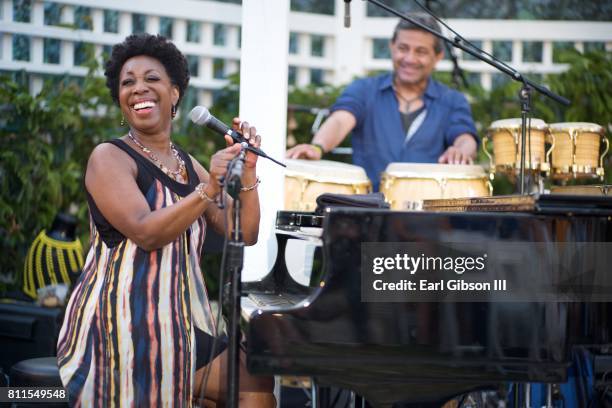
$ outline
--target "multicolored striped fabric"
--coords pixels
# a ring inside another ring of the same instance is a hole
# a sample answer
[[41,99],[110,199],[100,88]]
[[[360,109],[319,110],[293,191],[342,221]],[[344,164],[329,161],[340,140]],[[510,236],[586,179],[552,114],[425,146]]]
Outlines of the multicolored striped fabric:
[[[195,327],[213,336],[215,328],[199,264],[199,259],[205,235],[206,222],[202,216],[174,241],[161,248],[149,252],[140,248],[128,238],[114,240],[99,212],[90,197],[91,233],[91,245],[82,274],[75,286],[67,309],[58,344],[58,361],[62,381],[74,406],[124,407],[191,406],[195,364]],[[124,143],[116,140],[113,143],[130,154],[138,164],[138,183],[152,210],[157,210],[175,203],[194,189],[198,179],[188,156],[180,151],[187,165],[190,185],[177,183],[162,172]]]

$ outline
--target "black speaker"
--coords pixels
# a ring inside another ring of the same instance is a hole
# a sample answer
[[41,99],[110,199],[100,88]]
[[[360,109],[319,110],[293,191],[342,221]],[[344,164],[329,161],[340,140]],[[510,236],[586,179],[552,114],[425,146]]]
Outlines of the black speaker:
[[58,336],[63,318],[63,309],[57,308],[46,308],[31,303],[21,302],[0,303],[0,366],[6,374],[14,364],[20,361],[34,358],[55,356]]

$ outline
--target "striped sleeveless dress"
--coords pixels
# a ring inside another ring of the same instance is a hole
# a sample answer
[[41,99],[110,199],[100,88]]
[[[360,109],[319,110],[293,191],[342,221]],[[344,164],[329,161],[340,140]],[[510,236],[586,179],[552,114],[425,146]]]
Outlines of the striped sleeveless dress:
[[[115,229],[104,218],[88,193],[91,234],[91,245],[82,274],[75,284],[66,312],[58,343],[58,362],[62,382],[67,390],[71,406],[124,407],[191,406],[196,359],[196,330],[212,336],[216,331],[199,263],[206,227],[204,216],[200,217],[177,239],[161,248],[149,252],[142,249]],[[199,180],[188,154],[177,148],[186,165],[190,184],[182,184],[172,179],[122,141],[117,138],[109,142],[125,151],[135,160],[138,170],[137,183],[152,211],[172,205],[193,191]]]

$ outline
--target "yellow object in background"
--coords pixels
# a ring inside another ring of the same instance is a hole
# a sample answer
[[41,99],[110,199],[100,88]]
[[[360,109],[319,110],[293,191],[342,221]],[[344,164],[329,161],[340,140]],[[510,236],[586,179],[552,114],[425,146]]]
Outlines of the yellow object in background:
[[38,235],[30,247],[27,254],[24,268],[23,285],[23,292],[35,300],[37,297],[37,289],[50,285],[64,283],[71,287],[82,270],[83,264],[83,250],[80,241],[77,239],[70,241],[61,240],[53,238],[47,235],[46,230],[42,230]]

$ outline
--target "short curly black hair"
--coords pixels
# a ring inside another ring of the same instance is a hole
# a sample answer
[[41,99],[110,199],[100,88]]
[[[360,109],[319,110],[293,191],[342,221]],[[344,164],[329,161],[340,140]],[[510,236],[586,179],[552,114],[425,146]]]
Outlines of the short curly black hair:
[[185,57],[177,48],[174,44],[161,35],[154,35],[144,33],[140,34],[133,34],[125,38],[123,42],[113,46],[110,57],[105,66],[106,84],[110,91],[112,99],[119,105],[119,78],[120,72],[125,62],[129,59],[136,56],[143,55],[151,57],[160,61],[166,70],[172,83],[178,87],[179,95],[178,106],[188,86],[190,75],[187,61]]

